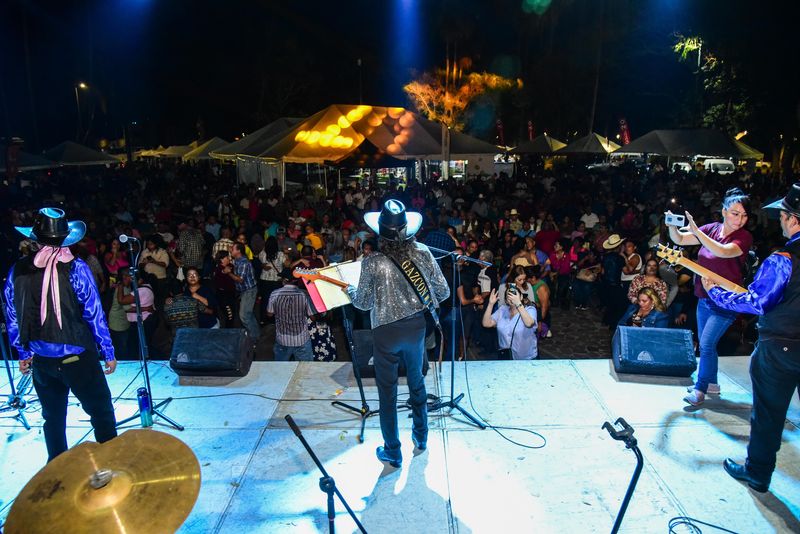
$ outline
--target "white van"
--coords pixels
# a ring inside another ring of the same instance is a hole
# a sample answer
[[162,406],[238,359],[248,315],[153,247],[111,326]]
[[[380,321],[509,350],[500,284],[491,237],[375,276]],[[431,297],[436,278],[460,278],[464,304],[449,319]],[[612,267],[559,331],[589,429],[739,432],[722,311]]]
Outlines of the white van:
[[725,159],[718,159],[710,158],[704,160],[703,164],[706,171],[711,172],[715,172],[721,175],[731,174],[737,169],[731,160]]

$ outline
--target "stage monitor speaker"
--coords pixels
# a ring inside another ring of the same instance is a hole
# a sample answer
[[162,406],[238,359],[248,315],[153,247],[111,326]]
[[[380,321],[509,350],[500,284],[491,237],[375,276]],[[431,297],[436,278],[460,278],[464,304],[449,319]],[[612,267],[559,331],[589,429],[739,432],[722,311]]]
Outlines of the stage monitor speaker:
[[[362,329],[353,330],[353,344],[355,348],[354,364],[358,365],[360,374],[362,378],[375,378],[375,369],[373,363],[373,353],[374,343],[372,330]],[[407,372],[404,363],[400,361],[398,371],[398,376],[407,376]],[[428,367],[429,365],[426,353],[423,360],[423,375],[427,376]]]
[[246,334],[245,329],[215,329],[181,328],[177,330],[170,359],[170,366],[180,376],[206,376],[241,377],[248,374],[253,358],[254,347],[251,339]]
[[615,370],[619,373],[630,373],[666,376],[689,377],[697,367],[691,330],[618,326],[613,338],[612,349]]

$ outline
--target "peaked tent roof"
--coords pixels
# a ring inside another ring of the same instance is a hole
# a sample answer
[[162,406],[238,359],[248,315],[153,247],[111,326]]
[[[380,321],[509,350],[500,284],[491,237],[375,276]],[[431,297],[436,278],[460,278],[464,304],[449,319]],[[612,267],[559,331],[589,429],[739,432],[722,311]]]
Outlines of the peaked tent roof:
[[[25,152],[20,150],[17,158],[19,171],[27,171],[47,169],[58,167],[58,163],[49,160],[43,157]],[[0,148],[0,172],[6,172],[6,167],[7,151],[5,145]]]
[[172,158],[181,158],[196,147],[196,142],[189,145],[176,145],[170,146],[163,150],[159,151],[155,154],[157,157]]
[[82,166],[103,165],[120,163],[120,160],[115,157],[71,141],[66,141],[48,150],[44,153],[45,157],[61,165],[68,166]]
[[511,150],[511,153],[518,154],[551,154],[556,151],[567,146],[566,144],[552,137],[545,133],[538,136],[533,139],[520,144],[520,145]]
[[229,142],[218,137],[214,137],[183,155],[182,159],[184,162],[189,161],[207,160],[211,159],[210,152],[217,149],[221,148],[230,144]]
[[557,154],[607,154],[621,147],[605,137],[595,133],[591,133],[574,141],[557,151]]
[[737,139],[734,139],[734,143],[739,151],[740,152],[739,159],[745,159],[762,160],[764,157],[764,153],[759,151]]
[[[363,105],[331,105],[308,118],[283,134],[279,140],[258,155],[263,158],[281,159],[286,162],[304,163],[317,162],[338,162],[350,156],[364,142],[373,145],[378,155],[384,153],[398,159],[425,158],[438,159],[441,154],[441,125],[423,118],[412,112],[400,107],[386,107]],[[450,151],[452,155],[496,153],[500,150],[495,146],[465,134],[451,131]],[[371,153],[372,149],[364,149]]]
[[673,130],[654,130],[636,139],[619,150],[620,153],[649,153],[677,157],[685,157],[699,155],[709,156],[732,157],[743,159],[763,159],[763,154],[723,132],[718,130],[708,129],[675,129]]
[[282,117],[251,133],[245,136],[239,140],[211,151],[209,155],[214,158],[221,159],[234,159],[238,156],[259,156],[263,151],[277,142],[286,131],[305,120],[302,118],[296,118]]

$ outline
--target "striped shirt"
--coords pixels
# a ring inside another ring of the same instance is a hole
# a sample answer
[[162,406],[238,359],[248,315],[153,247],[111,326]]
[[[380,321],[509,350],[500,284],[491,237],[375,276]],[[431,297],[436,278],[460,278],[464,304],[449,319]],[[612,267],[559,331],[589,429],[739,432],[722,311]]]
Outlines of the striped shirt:
[[249,260],[243,256],[234,261],[234,274],[238,277],[242,278],[241,282],[236,282],[235,286],[238,293],[242,293],[255,287],[256,283],[252,266]]
[[275,315],[276,325],[276,343],[283,346],[296,347],[304,345],[310,338],[308,329],[307,318],[315,313],[311,305],[311,301],[306,293],[290,283],[272,292],[267,307],[267,312]]

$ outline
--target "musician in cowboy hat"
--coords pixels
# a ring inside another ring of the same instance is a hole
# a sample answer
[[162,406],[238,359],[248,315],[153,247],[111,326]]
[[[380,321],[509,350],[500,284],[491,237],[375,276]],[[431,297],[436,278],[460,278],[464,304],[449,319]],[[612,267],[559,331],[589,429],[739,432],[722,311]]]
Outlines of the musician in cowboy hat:
[[415,212],[407,212],[402,202],[388,199],[379,212],[369,212],[364,215],[365,222],[378,236],[379,252],[372,253],[363,260],[358,288],[350,286],[346,289],[355,307],[370,312],[374,343],[374,363],[380,403],[380,420],[384,443],[376,452],[378,458],[400,468],[402,458],[397,419],[397,397],[398,367],[402,361],[406,369],[413,418],[412,441],[418,449],[425,450],[427,441],[427,397],[422,369],[424,360],[426,323],[424,313],[432,306],[436,307],[449,296],[449,289],[445,278],[427,246],[416,241],[414,236],[422,225],[422,216]]
[[33,371],[33,383],[42,406],[43,428],[49,461],[67,449],[66,430],[66,415],[70,390],[75,395],[90,418],[97,442],[105,442],[116,436],[115,419],[109,388],[99,362],[98,345],[105,358],[105,374],[113,373],[116,367],[114,350],[93,274],[85,262],[73,256],[68,247],[80,241],[85,234],[86,226],[82,221],[68,221],[63,210],[55,208],[41,208],[32,227],[15,227],[19,232],[35,243],[35,252],[17,262],[10,271],[4,290],[10,344],[19,352],[19,368],[24,375]]
[[750,438],[745,464],[740,464],[729,458],[722,464],[729,475],[748,484],[754,491],[767,492],[776,463],[776,456],[781,444],[782,432],[790,401],[800,383],[800,322],[796,319],[800,313],[800,183],[795,183],[786,196],[762,208],[778,215],[783,235],[788,240],[784,248],[772,254],[765,259],[745,293],[727,291],[704,277],[701,281],[709,296],[718,307],[734,312],[758,315],[758,339],[751,360],[750,369],[753,391]]

